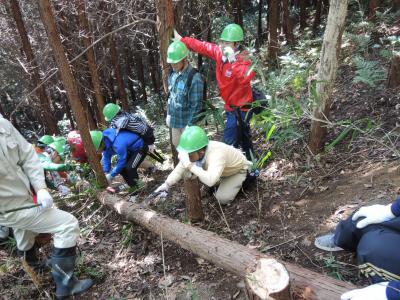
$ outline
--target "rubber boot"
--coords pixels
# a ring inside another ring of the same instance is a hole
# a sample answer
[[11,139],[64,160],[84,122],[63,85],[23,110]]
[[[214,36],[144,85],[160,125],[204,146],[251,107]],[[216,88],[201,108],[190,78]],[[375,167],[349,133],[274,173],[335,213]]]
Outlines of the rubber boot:
[[56,284],[56,299],[63,299],[69,296],[77,295],[86,291],[93,285],[93,281],[90,279],[78,280],[74,273],[75,264],[76,258],[76,251],[74,247],[69,248],[54,248],[52,257],[51,261],[52,271],[53,278]]

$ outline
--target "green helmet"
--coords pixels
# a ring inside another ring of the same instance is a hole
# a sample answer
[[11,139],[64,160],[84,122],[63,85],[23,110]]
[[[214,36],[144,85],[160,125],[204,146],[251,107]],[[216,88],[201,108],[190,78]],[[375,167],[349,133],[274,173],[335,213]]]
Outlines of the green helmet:
[[48,135],[45,135],[41,137],[38,141],[39,143],[47,145],[52,144],[50,143],[54,142],[54,138],[52,136]]
[[96,151],[100,148],[100,145],[103,138],[103,133],[101,131],[93,130],[94,131],[90,131],[90,136],[91,134],[92,141],[95,147]]
[[53,143],[49,144],[50,145],[48,146],[57,151],[56,152],[61,156],[64,156],[66,149],[66,139],[63,137],[55,137]]
[[104,116],[106,121],[111,121],[118,113],[121,109],[122,108],[118,105],[113,103],[109,103],[104,107],[103,112]]
[[208,145],[209,141],[208,137],[205,131],[201,128],[197,126],[190,126],[185,129],[180,138],[179,144],[177,148],[178,152],[179,151],[190,153],[194,152],[203,148]]
[[221,40],[231,42],[236,42],[243,41],[244,37],[243,30],[240,25],[236,24],[233,23],[228,25],[224,28],[220,37]]
[[183,42],[179,41],[173,41],[169,46],[167,52],[167,63],[177,63],[179,62],[188,56],[189,52],[188,48],[186,46]]

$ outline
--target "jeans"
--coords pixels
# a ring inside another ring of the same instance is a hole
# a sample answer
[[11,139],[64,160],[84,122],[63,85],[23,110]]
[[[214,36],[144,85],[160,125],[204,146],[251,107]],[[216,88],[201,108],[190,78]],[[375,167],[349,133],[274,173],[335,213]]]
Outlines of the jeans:
[[[226,144],[234,146],[236,148],[241,148],[245,153],[247,159],[252,161],[251,152],[255,156],[252,142],[251,137],[250,126],[251,112],[242,111],[236,108],[233,112],[226,111],[227,119],[226,124],[224,132],[224,141]],[[242,121],[241,123],[238,117],[240,117]]]

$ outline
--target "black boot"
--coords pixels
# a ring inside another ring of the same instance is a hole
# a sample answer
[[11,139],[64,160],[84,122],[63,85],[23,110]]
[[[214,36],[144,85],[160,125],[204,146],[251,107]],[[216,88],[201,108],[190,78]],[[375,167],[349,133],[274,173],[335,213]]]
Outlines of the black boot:
[[30,250],[24,251],[17,249],[17,256],[20,258],[25,260],[30,267],[32,267],[35,272],[43,272],[47,270],[49,266],[46,260],[44,261],[40,261],[37,254],[38,248],[36,244],[34,244],[34,245]]
[[75,247],[69,248],[54,248],[52,257],[51,261],[52,271],[53,278],[56,284],[56,299],[63,299],[70,296],[82,293],[86,291],[93,285],[93,281],[91,279],[79,280],[76,277],[73,273],[74,272],[76,257]]

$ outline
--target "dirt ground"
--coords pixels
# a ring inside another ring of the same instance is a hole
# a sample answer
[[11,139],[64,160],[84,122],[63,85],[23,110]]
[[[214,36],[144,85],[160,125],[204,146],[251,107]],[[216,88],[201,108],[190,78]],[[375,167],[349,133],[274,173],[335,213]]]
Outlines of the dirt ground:
[[[363,139],[351,142],[346,140],[332,151],[317,157],[312,156],[304,145],[294,143],[288,146],[285,153],[277,153],[272,161],[262,170],[256,186],[249,191],[241,192],[232,204],[223,208],[223,214],[214,198],[206,196],[202,199],[206,217],[203,223],[193,225],[212,231],[231,240],[271,255],[283,261],[295,263],[303,267],[360,285],[368,284],[357,271],[353,254],[346,252],[331,253],[320,251],[314,247],[315,236],[334,230],[336,224],[360,206],[393,201],[400,192],[400,171],[398,157],[393,156],[389,150],[374,140]],[[164,240],[162,244],[160,238],[136,225],[128,223],[110,209],[103,207],[93,199],[84,199],[69,203],[63,207],[79,218],[82,234],[79,244],[81,252],[77,270],[78,276],[94,278],[96,284],[90,291],[75,299],[174,299],[178,300],[207,299],[246,299],[241,279]],[[368,116],[377,120],[388,130],[400,130],[396,125],[400,120],[399,94],[377,91],[373,97],[367,92],[354,94],[356,89],[347,89],[338,96],[333,108],[333,117],[339,119],[352,118],[358,119]],[[43,276],[43,285],[38,288],[21,268],[20,263],[11,250],[12,242],[0,245],[0,273],[1,299],[48,299],[53,297],[54,287],[47,272]],[[186,222],[184,189],[181,185],[173,188],[166,202],[160,204],[154,209],[173,218]],[[139,199],[146,197],[157,185],[163,182],[170,170],[159,170],[155,174],[141,177],[147,185],[139,194]],[[41,248],[41,256],[49,255],[50,245]],[[343,78],[338,85],[338,89],[347,81]],[[397,139],[392,146],[400,148]],[[257,147],[264,147],[258,140]],[[331,138],[338,133],[333,132]]]

